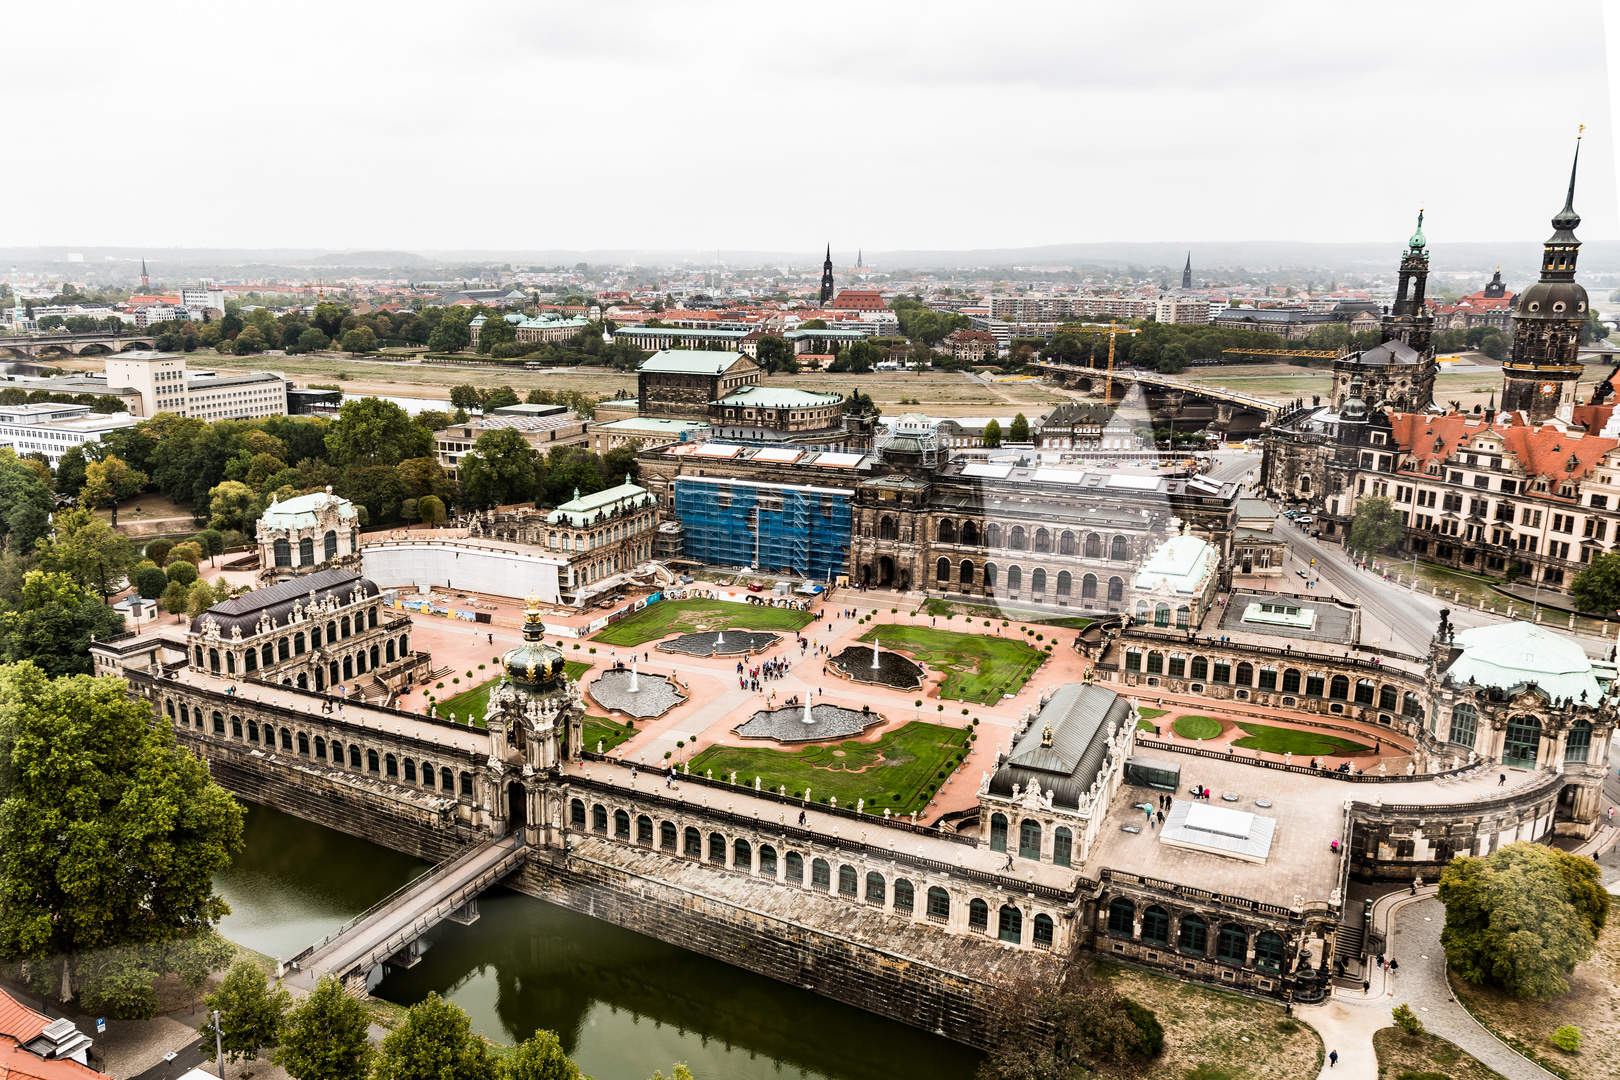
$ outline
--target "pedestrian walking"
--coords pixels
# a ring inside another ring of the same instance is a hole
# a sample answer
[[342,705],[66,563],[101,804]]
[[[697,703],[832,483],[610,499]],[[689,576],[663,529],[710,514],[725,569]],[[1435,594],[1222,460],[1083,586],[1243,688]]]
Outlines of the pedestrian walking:
[[1335,1067],[1338,1059],[1338,1055],[1336,1050],[1330,1052],[1329,1056],[1330,1068]]
[[1398,970],[1398,960],[1392,958],[1389,962],[1389,970],[1392,972]]

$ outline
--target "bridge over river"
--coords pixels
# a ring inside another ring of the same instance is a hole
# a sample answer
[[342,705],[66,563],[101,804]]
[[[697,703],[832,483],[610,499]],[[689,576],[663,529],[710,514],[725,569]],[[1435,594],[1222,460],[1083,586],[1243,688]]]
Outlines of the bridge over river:
[[9,351],[19,357],[32,358],[47,350],[58,350],[77,356],[94,347],[116,353],[135,349],[155,349],[155,336],[149,333],[111,333],[102,331],[81,333],[52,333],[0,335],[0,351]]
[[[1270,423],[1286,408],[1282,403],[1239,391],[1199,384],[1157,372],[1115,369],[1112,379],[1123,388],[1135,384],[1152,391],[1162,409],[1173,417],[1181,413],[1188,403],[1205,403],[1213,407],[1211,423],[1217,426],[1228,426],[1239,413],[1257,414],[1259,423]],[[1060,385],[1102,396],[1108,377],[1106,370],[1091,367],[1044,362],[1031,364]]]

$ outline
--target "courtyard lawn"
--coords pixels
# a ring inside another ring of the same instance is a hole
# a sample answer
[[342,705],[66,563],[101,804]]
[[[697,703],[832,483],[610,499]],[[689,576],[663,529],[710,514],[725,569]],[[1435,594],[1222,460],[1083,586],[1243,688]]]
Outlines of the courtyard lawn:
[[1138,707],[1138,714],[1141,718],[1152,719],[1165,715],[1168,710],[1148,707]]
[[594,634],[593,640],[614,646],[633,647],[647,642],[660,640],[672,634],[696,631],[699,625],[715,630],[736,628],[763,631],[796,632],[812,620],[811,613],[792,609],[709,600],[678,600],[655,603]]
[[1278,754],[1291,753],[1296,755],[1320,757],[1333,756],[1345,756],[1370,752],[1372,748],[1363,744],[1318,731],[1301,730],[1240,721],[1237,725],[1249,734],[1234,741],[1236,747]]
[[716,780],[736,771],[738,784],[751,787],[757,775],[765,788],[775,789],[785,785],[790,795],[801,795],[808,786],[813,800],[820,803],[836,796],[839,806],[852,809],[865,798],[867,811],[880,814],[885,808],[899,815],[924,809],[934,788],[942,784],[968,739],[969,731],[915,720],[869,744],[852,740],[835,745],[817,745],[794,751],[757,747],[712,746],[691,761],[690,771],[698,774],[711,769]]
[[[470,714],[473,718],[474,726],[483,727],[488,705],[489,693],[501,677],[497,675],[483,683],[437,702],[439,716],[448,719],[453,711],[458,721],[465,722]],[[571,680],[578,681],[584,673],[592,668],[593,664],[581,661],[566,661],[565,666],[565,676]]]
[[989,704],[1001,699],[1003,693],[1015,693],[1036,670],[1044,654],[1020,640],[912,626],[879,625],[862,635],[859,641],[868,642],[877,639],[882,647],[900,650],[932,668],[948,673],[938,693],[941,698]]
[[1183,738],[1195,740],[1216,738],[1221,734],[1222,726],[1220,722],[1207,716],[1183,716],[1173,722],[1172,727],[1175,734]]
[[607,753],[636,734],[636,729],[628,723],[622,724],[606,718],[588,715],[584,717],[581,740],[583,748],[595,752],[600,741],[601,752]]

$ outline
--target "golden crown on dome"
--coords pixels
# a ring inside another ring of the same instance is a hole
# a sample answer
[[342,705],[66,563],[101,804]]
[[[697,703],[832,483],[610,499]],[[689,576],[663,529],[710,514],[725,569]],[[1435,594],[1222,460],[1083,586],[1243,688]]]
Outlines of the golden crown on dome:
[[505,653],[502,658],[503,669],[515,685],[531,690],[548,690],[558,684],[564,675],[565,659],[560,650],[546,645],[543,640],[544,627],[540,611],[541,597],[531,593],[526,599],[525,619],[523,625],[523,643]]

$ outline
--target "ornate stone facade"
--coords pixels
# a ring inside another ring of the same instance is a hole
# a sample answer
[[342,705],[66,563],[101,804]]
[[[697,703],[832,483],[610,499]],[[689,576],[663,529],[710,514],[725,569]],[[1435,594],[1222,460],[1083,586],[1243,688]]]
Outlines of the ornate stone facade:
[[262,580],[280,580],[312,572],[322,567],[351,565],[359,553],[359,519],[357,510],[348,500],[333,496],[330,484],[326,490],[278,502],[273,495],[271,505],[259,519],[256,529]]

